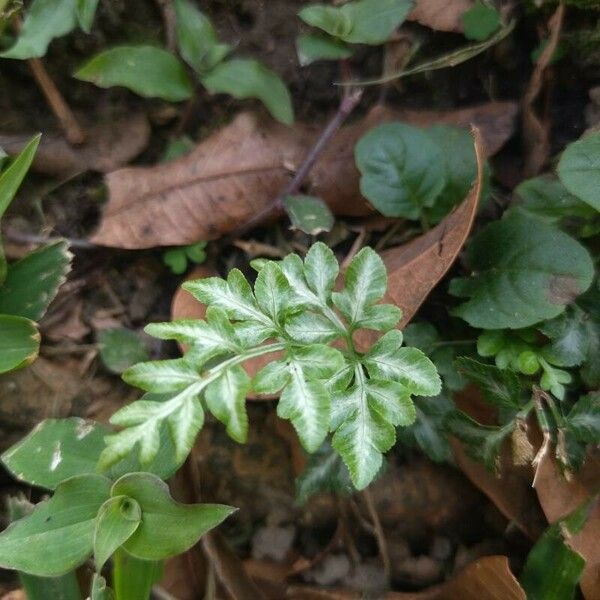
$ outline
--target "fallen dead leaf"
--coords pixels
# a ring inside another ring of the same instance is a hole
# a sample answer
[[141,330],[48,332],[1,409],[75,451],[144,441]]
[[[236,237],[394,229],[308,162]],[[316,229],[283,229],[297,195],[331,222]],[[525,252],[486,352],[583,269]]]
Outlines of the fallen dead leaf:
[[422,25],[441,31],[454,32],[463,32],[462,14],[473,5],[473,0],[418,0],[414,8],[408,17],[409,20],[416,21]]
[[[128,163],[146,148],[150,135],[150,126],[144,114],[139,111],[120,118],[96,124],[87,129],[87,143],[73,147],[61,134],[43,134],[32,168],[39,172],[54,176],[67,177],[90,170],[106,173],[114,170]],[[0,134],[0,145],[8,154],[15,154],[21,151],[32,135]]]
[[27,600],[27,596],[23,590],[20,589],[9,592],[1,597],[0,600]]
[[[546,455],[539,465],[535,488],[543,510],[549,522],[552,523],[569,514],[600,491],[600,459],[596,456],[589,456],[580,471],[575,474],[568,482],[561,473],[554,458],[550,455]],[[598,541],[600,534],[600,505],[596,503],[582,531],[569,540],[569,545],[586,559],[586,564],[580,583],[583,594],[586,600],[598,600],[600,596],[600,545]]]
[[[420,592],[409,593],[389,592],[381,600],[526,600],[526,595],[511,571],[506,556],[492,556],[479,559],[466,567],[447,582]],[[313,589],[303,586],[290,587],[286,597],[290,600],[359,600],[363,596],[359,593],[341,590],[333,590],[329,591]]]
[[[231,124],[216,132],[185,157],[168,163],[146,168],[137,167],[122,169],[108,174],[106,178],[109,196],[99,228],[91,239],[96,244],[126,248],[144,248],[168,245],[180,245],[217,238],[238,228],[255,215],[268,208],[289,180],[291,174],[300,163],[318,132],[315,126],[299,124],[291,129],[248,113],[241,113]],[[356,142],[369,128],[383,122],[400,120],[419,125],[447,123],[468,127],[472,124],[481,130],[486,155],[492,155],[512,134],[517,105],[509,102],[494,102],[475,107],[448,112],[395,110],[378,107],[372,110],[364,120],[341,129],[310,174],[306,183],[310,192],[323,198],[337,214],[360,217],[373,211],[359,192],[359,174],[354,164],[353,149]]]

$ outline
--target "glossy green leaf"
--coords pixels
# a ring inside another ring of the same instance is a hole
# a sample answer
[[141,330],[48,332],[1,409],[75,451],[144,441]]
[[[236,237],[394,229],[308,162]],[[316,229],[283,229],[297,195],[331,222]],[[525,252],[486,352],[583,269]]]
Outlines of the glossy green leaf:
[[524,214],[514,213],[501,220],[491,223],[472,239],[468,249],[469,264],[474,273],[471,278],[454,279],[450,286],[450,293],[470,299],[454,310],[454,314],[463,318],[472,326],[488,329],[517,328],[526,327],[543,320],[555,317],[562,313],[567,305],[591,286],[594,268],[589,254],[585,248],[568,235]]
[[311,196],[301,195],[296,195],[292,196],[286,196],[283,200],[283,206],[290,219],[292,229],[299,230],[310,235],[317,235],[320,233],[330,231],[334,223],[334,217],[331,211],[325,202],[319,198]]
[[464,30],[464,34],[466,38],[477,41],[482,41],[487,39],[495,33],[502,25],[501,17],[498,11],[488,4],[481,3],[481,0],[477,0],[473,6],[463,13],[462,19]]
[[68,33],[74,29],[77,23],[77,0],[34,0],[27,13],[16,43],[8,50],[0,54],[0,58],[25,59],[44,56],[51,41]]
[[235,510],[228,506],[213,504],[182,505],[173,500],[166,484],[156,477],[145,473],[133,473],[121,477],[112,487],[111,496],[124,496],[135,500],[141,508],[143,518],[138,528],[123,546],[127,552],[140,559],[155,561],[178,555],[184,552],[196,543],[203,534],[217,526]]
[[212,93],[224,93],[229,94],[238,99],[255,98],[260,100],[276,120],[288,125],[293,124],[294,116],[291,97],[287,88],[278,75],[258,61],[253,59],[231,59],[219,64],[202,78],[203,85]]
[[[104,502],[108,499],[110,491],[110,481],[99,475],[85,475],[72,478],[60,484],[52,498],[37,505],[32,514],[12,524],[0,534],[0,564],[3,568],[14,569],[38,576],[53,577],[65,574],[80,565],[91,554],[96,514]],[[50,553],[49,549],[61,549]]]
[[40,335],[36,325],[33,321],[22,317],[0,314],[0,373],[4,373],[24,367],[30,364],[38,356],[40,341]]
[[219,41],[217,34],[209,19],[188,0],[175,0],[178,45],[180,54],[189,65],[199,74],[203,74],[211,70],[223,60],[231,50],[230,46]]
[[98,337],[100,348],[100,356],[107,369],[114,373],[120,374],[138,362],[147,360],[149,357],[148,350],[136,332],[125,328],[118,328],[102,330],[99,334]]
[[37,321],[44,315],[49,305],[56,295],[60,286],[64,283],[67,274],[70,270],[72,256],[68,249],[68,243],[64,241],[59,241],[32,252],[21,259],[9,265],[4,283],[0,288],[0,313],[19,316]]
[[91,82],[100,87],[107,88],[117,86],[122,86],[144,97],[154,97],[169,101],[177,102],[189,99],[193,94],[193,85],[184,67],[175,56],[165,50],[151,46],[122,46],[101,52],[91,59],[75,73],[75,77],[83,81]]
[[138,502],[126,496],[113,496],[104,503],[99,510],[96,520],[93,543],[94,551],[94,558],[97,571],[101,572],[102,568],[115,551],[131,537],[140,524],[142,517],[142,512]]
[[566,418],[567,426],[577,439],[585,443],[596,444],[600,443],[600,392],[594,392],[580,398],[575,404],[569,413]]
[[319,60],[340,60],[350,58],[354,51],[345,43],[331,36],[315,33],[310,33],[298,36],[296,43],[298,58],[301,66],[307,66]]
[[304,8],[299,12],[299,16],[305,23],[321,29],[330,35],[349,43],[377,45],[383,44],[400,25],[405,19],[413,6],[413,2],[409,0],[354,0],[337,7],[323,4],[311,5]]
[[77,18],[79,25],[84,32],[90,33],[93,23],[98,3],[98,0],[76,0],[77,4],[76,7],[77,13]]
[[591,206],[597,211],[600,211],[600,196],[598,192],[600,185],[600,132],[592,133],[569,145],[562,155],[558,167],[558,175],[568,191]]
[[418,219],[424,207],[432,207],[448,181],[444,157],[440,148],[426,131],[403,123],[387,123],[373,128],[361,138],[355,148],[355,156],[356,164],[361,174],[360,186],[362,194],[385,216]]

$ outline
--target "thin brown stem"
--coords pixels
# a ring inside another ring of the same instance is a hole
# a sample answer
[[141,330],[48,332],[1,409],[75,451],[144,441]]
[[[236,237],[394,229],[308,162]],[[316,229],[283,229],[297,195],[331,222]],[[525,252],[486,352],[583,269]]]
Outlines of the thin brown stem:
[[374,534],[376,539],[386,578],[389,582],[391,575],[391,563],[388,550],[387,543],[381,522],[378,514],[371,494],[369,490],[365,489],[362,494],[374,528]]
[[41,60],[37,58],[28,59],[28,65],[36,81],[44,95],[52,111],[60,123],[68,142],[74,145],[82,144],[86,138],[85,132],[80,125],[77,119],[54,82],[46,70]]
[[172,52],[176,51],[177,41],[177,30],[175,9],[171,1],[172,0],[155,0],[161,12],[163,20],[165,32],[165,41],[168,50]]

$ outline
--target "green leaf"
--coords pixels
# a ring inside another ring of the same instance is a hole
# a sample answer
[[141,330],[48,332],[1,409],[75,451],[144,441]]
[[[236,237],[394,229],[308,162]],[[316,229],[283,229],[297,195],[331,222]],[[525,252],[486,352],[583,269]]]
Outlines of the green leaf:
[[486,329],[521,328],[558,316],[579,295],[587,290],[592,283],[594,268],[589,254],[585,248],[568,235],[524,214],[514,213],[499,221],[493,222],[483,229],[471,242],[468,249],[469,264],[474,273],[471,278],[454,279],[450,285],[450,291],[453,295],[471,298],[457,308],[452,312],[467,321],[472,326]]
[[76,0],[34,0],[27,13],[16,43],[8,50],[0,54],[0,58],[25,59],[44,56],[51,41],[56,38],[65,35],[74,29],[76,25]]
[[177,33],[179,52],[186,62],[199,74],[203,74],[211,70],[223,60],[232,49],[228,44],[220,43],[216,32],[209,19],[188,0],[176,0],[175,5],[177,28]]
[[151,361],[137,364],[123,372],[123,380],[129,384],[151,392],[169,392],[183,389],[194,383],[199,382],[201,377],[197,369],[184,358],[158,361]]
[[155,585],[159,584],[163,576],[163,561],[154,561],[142,560],[134,557],[122,549],[118,549],[113,556],[112,583],[114,587],[117,600],[137,600],[140,598],[146,599],[151,597],[152,589]]
[[109,499],[103,504],[97,515],[94,536],[94,558],[97,571],[101,572],[102,568],[115,551],[131,537],[140,524],[142,517],[141,507],[136,501],[126,496],[116,496]]
[[465,37],[471,40],[480,41],[484,41],[494,34],[502,25],[501,16],[495,8],[481,2],[481,0],[477,0],[473,6],[463,13],[462,19]]
[[114,600],[114,595],[111,589],[107,586],[106,581],[102,576],[97,573],[95,573],[93,577],[91,591],[90,600]]
[[316,33],[310,33],[298,36],[296,43],[298,58],[301,66],[307,66],[319,60],[340,60],[349,58],[353,55],[353,50],[343,42],[330,36]]
[[502,445],[504,441],[512,432],[515,426],[512,420],[502,427],[482,425],[461,411],[455,411],[446,416],[445,425],[447,430],[465,444],[466,453],[473,459],[484,463],[487,469],[491,471],[496,469]]
[[593,444],[598,444],[600,440],[600,392],[595,392],[581,397],[575,404],[569,413],[566,418],[567,426],[577,439],[583,442]]
[[263,394],[274,394],[280,391],[290,381],[290,375],[287,360],[276,360],[268,364],[259,371],[254,377],[252,381],[251,387],[256,393]]
[[27,435],[2,455],[2,463],[16,478],[29,484],[54,490],[61,482],[74,476],[95,473],[99,456],[104,447],[104,436],[110,431],[104,425],[73,417],[66,419],[52,419],[44,420]]
[[237,442],[242,443],[247,442],[248,428],[248,418],[245,405],[246,396],[250,388],[250,379],[243,368],[239,365],[228,369],[216,380],[206,387],[205,396],[208,408],[214,416],[226,426],[228,435]]
[[600,324],[576,305],[569,308],[560,316],[552,320],[544,322],[540,327],[540,331],[551,340],[549,345],[543,348],[543,357],[551,364],[562,367],[570,367],[579,366],[584,363],[593,349],[594,343],[600,334]]
[[279,265],[274,262],[269,262],[262,268],[257,277],[254,288],[256,300],[262,311],[266,314],[276,323],[280,322],[287,307],[291,294],[291,288]]
[[90,33],[93,23],[98,3],[98,0],[76,0],[77,19],[80,27],[86,33]]
[[317,296],[323,305],[327,305],[332,291],[339,273],[339,267],[338,262],[332,250],[322,242],[317,242],[311,246],[304,260],[304,274],[309,287]]
[[122,46],[102,52],[94,57],[75,73],[75,77],[80,80],[90,82],[100,87],[107,88],[115,86],[122,86],[144,97],[156,97],[168,101],[178,102],[191,98],[193,94],[193,85],[184,67],[175,56],[165,50],[151,46]]
[[575,597],[578,582],[585,566],[585,559],[565,543],[561,529],[561,523],[557,523],[548,528],[532,549],[529,554],[519,580],[527,595],[528,600],[567,600]]
[[518,411],[521,406],[522,394],[523,393],[520,379],[517,373],[509,369],[500,369],[493,365],[488,365],[466,357],[457,358],[455,363],[460,372],[471,382],[478,386],[487,402],[493,406],[504,409]]
[[168,418],[169,431],[175,447],[175,460],[177,464],[183,464],[194,444],[197,435],[204,423],[204,412],[200,402],[194,395],[189,395],[177,410],[172,412]]
[[585,136],[579,140],[569,145],[562,155],[558,167],[558,175],[567,190],[591,206],[597,211],[600,211],[600,197],[597,192],[600,185],[600,133],[596,132]]
[[315,312],[302,312],[291,317],[286,321],[285,328],[286,332],[297,342],[308,344],[319,343],[326,343],[340,337],[340,330],[328,319]]
[[163,263],[168,266],[174,274],[181,275],[186,271],[188,263],[187,255],[184,249],[180,247],[174,248],[168,250],[163,253]]
[[0,288],[0,313],[15,315],[37,321],[44,315],[49,305],[56,295],[59,288],[64,282],[69,271],[72,257],[66,241],[60,241],[38,249],[20,260],[9,265],[4,283]]
[[98,339],[100,347],[100,354],[102,361],[108,370],[114,373],[120,374],[138,362],[148,360],[149,357],[147,349],[137,333],[131,330],[123,328],[117,328],[102,330],[99,334]]
[[134,500],[139,504],[142,512],[142,521],[131,537],[122,546],[127,552],[140,559],[157,561],[183,553],[196,543],[203,534],[217,526],[235,510],[228,506],[213,504],[182,505],[174,501],[169,492],[168,486],[157,477],[143,473],[133,473],[121,477],[112,487],[111,496],[125,496]]
[[[2,568],[19,570],[29,574],[45,577],[54,577],[65,574],[83,563],[92,551],[95,520],[98,510],[109,497],[110,481],[99,475],[85,475],[69,479],[60,484],[52,498],[37,505],[32,514],[12,524],[0,534],[0,564]],[[50,552],[49,549],[61,550]]]
[[365,247],[353,258],[345,274],[344,280],[345,286],[341,292],[334,292],[331,297],[335,305],[349,321],[352,327],[356,327],[358,323],[365,320],[366,309],[383,298],[387,288],[387,275],[384,263],[378,254],[371,248]]
[[311,497],[317,494],[329,492],[338,495],[350,495],[353,491],[349,471],[341,459],[328,442],[325,442],[314,454],[310,455],[304,471],[296,480],[296,502],[301,505],[305,504]]
[[20,317],[0,314],[0,374],[25,367],[35,360],[39,351],[40,339],[40,335],[35,323],[31,320]]
[[384,335],[363,357],[363,363],[367,369],[371,378],[376,379],[397,381],[417,395],[434,396],[441,392],[441,381],[434,365],[426,355],[416,348],[402,347],[402,335],[400,331],[392,330]]
[[359,140],[355,148],[355,156],[356,164],[361,174],[360,186],[361,192],[383,216],[402,217],[415,220],[419,218],[424,207],[431,207],[446,185],[447,177],[444,157],[440,148],[426,131],[403,123],[388,123],[373,128]]
[[310,235],[317,235],[320,233],[330,231],[334,223],[334,216],[329,208],[321,198],[304,195],[294,195],[292,196],[286,196],[283,200],[283,206],[290,219],[292,229],[299,230]]
[[206,75],[202,77],[202,83],[211,93],[224,93],[229,94],[238,99],[255,98],[261,101],[275,119],[287,125],[292,125],[294,117],[291,97],[287,88],[278,75],[258,61],[253,59],[232,59],[219,64]]
[[413,6],[413,2],[409,0],[355,0],[338,7],[320,4],[308,6],[299,12],[299,16],[305,23],[321,29],[330,35],[349,43],[377,45],[383,44],[400,25],[405,19]]

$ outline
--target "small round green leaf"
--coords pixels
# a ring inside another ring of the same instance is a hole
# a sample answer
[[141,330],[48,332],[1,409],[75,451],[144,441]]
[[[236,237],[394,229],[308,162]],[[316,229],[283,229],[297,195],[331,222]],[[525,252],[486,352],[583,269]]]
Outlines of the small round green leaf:
[[283,201],[284,208],[290,219],[292,228],[299,230],[310,235],[316,235],[323,232],[330,231],[334,223],[334,218],[332,213],[328,206],[319,198],[311,196],[301,195],[286,196]]
[[36,325],[33,321],[22,317],[0,314],[0,373],[4,373],[27,366],[37,357],[40,343],[40,335]]

